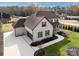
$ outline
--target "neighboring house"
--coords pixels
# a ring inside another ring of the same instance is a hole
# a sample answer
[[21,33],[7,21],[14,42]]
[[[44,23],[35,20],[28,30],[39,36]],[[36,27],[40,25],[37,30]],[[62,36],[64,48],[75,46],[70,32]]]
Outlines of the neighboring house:
[[79,16],[69,16],[65,17],[65,19],[70,20],[79,20]]
[[59,15],[60,19],[63,20],[79,20],[79,16],[70,16],[66,14],[63,14]]
[[61,21],[62,20],[66,20],[65,19],[67,16],[67,14],[63,14],[63,12],[60,16]]
[[43,39],[51,37],[58,32],[59,32],[59,22],[58,21],[59,19],[58,14],[57,16],[54,12],[48,11],[40,11],[36,12],[35,14],[33,14],[24,20],[25,19],[21,19],[14,25],[15,31],[15,35],[17,36],[27,34],[28,37],[31,38],[32,41],[39,41]]

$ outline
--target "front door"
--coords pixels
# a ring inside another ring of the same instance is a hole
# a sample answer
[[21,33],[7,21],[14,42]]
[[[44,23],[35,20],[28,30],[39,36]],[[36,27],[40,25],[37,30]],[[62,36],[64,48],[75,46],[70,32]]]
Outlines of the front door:
[[33,35],[31,33],[27,32],[27,36],[31,39],[33,38]]

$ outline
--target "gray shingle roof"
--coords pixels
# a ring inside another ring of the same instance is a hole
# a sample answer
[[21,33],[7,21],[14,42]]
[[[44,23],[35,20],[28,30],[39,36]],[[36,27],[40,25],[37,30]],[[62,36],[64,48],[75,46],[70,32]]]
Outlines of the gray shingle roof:
[[21,19],[15,24],[14,28],[19,27],[27,26],[29,29],[33,30],[39,23],[43,18],[45,18],[49,21],[53,18],[57,18],[58,17],[54,12],[48,11],[38,11],[38,12],[34,14],[27,18],[27,20],[23,19]]
[[34,15],[30,15],[32,16],[28,17],[24,24],[26,26],[30,29],[33,30],[36,26],[44,17],[43,16],[39,17],[41,16],[38,17]]
[[54,12],[48,11],[39,11],[29,17],[27,19],[24,24],[26,26],[30,29],[33,30],[42,19],[45,18],[49,21],[53,18],[58,18],[58,17]]
[[58,18],[59,16],[55,14],[57,13],[50,11],[38,11],[37,13],[36,11],[36,16],[43,16],[47,18],[48,19],[54,18]]
[[27,20],[25,19],[20,19],[15,23],[13,25],[14,28],[20,27],[24,27],[24,22]]

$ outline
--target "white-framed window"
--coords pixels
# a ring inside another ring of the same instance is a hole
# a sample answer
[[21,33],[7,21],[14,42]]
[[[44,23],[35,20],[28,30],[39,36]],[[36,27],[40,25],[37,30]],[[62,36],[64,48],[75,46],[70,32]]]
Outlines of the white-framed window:
[[42,22],[42,27],[45,27],[46,26],[46,22]]
[[45,32],[45,36],[51,35],[50,34],[50,30],[46,30]]
[[38,38],[43,37],[43,32],[38,32]]

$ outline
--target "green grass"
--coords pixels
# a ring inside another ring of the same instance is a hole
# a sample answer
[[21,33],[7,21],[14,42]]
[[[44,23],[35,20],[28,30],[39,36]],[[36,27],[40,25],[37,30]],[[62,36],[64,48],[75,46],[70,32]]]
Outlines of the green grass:
[[67,56],[67,55],[66,51],[68,47],[75,47],[79,48],[79,33],[71,31],[65,30],[63,31],[66,32],[68,34],[68,38],[66,38],[63,40],[57,43],[52,45],[45,48],[44,47],[45,53],[45,55],[50,56]]

